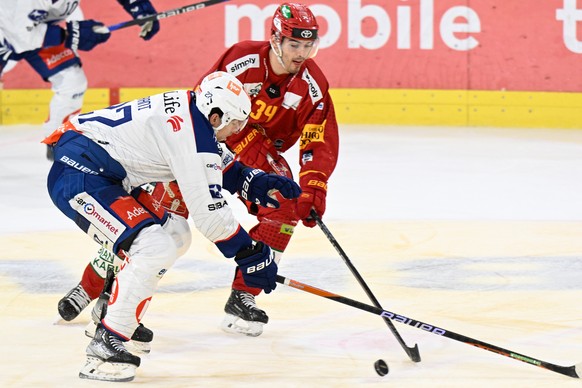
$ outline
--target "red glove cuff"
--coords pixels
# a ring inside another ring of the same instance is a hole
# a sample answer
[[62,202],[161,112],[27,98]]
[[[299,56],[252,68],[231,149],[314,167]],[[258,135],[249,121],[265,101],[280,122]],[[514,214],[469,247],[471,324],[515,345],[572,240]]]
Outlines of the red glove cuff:
[[310,217],[311,210],[314,209],[321,218],[325,212],[326,206],[327,182],[322,179],[323,174],[318,172],[308,172],[300,178],[300,185],[302,189],[302,193],[297,200],[297,215],[302,221],[305,226],[314,227],[316,224],[315,220]]
[[242,132],[246,135],[239,139],[237,138],[234,143],[226,142],[236,155],[238,160],[245,165],[250,167],[262,169],[264,171],[268,171],[272,170],[269,163],[267,156],[268,155],[277,160],[279,155],[271,140],[266,137],[259,129],[254,127]]

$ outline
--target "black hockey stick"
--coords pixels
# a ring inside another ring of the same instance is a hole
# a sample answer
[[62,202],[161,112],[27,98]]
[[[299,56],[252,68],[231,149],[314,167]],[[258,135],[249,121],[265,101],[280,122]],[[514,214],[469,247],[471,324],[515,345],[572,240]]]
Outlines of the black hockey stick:
[[[364,280],[337,241],[318,215],[315,210],[311,209],[311,216],[316,222],[340,256],[357,280],[369,298],[376,307],[381,309],[382,307]],[[383,319],[406,353],[413,362],[420,362],[421,360],[417,344],[412,347],[408,347],[389,318],[383,317]]]
[[562,366],[544,361],[509,350],[475,339],[459,334],[410,318],[347,298],[279,275],[277,275],[277,282],[312,294],[316,295],[381,316],[437,335],[445,337],[477,347],[510,358],[564,375],[575,378],[582,376],[582,362],[572,366]]
[[201,9],[206,7],[228,1],[230,0],[208,0],[188,5],[174,9],[165,11],[139,19],[136,19],[112,25],[107,27],[109,31],[113,31],[121,29],[135,25],[140,25],[150,21],[154,21],[190,12]]

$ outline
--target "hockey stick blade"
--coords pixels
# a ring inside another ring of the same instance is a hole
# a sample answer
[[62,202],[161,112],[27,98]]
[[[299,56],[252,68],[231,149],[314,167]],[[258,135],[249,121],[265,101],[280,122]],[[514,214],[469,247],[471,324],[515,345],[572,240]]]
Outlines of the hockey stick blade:
[[139,19],[132,20],[115,24],[108,27],[109,31],[114,31],[136,25],[141,25],[147,22],[159,20],[170,17],[194,11],[213,5],[229,1],[230,0],[209,0],[200,2],[169,10],[165,11]]
[[[376,307],[381,309],[382,307],[379,302],[355,267],[350,260],[345,252],[341,247],[330,231],[323,222],[318,214],[312,209],[310,214],[332,245],[336,250],[344,262],[348,267],[369,298]],[[421,359],[417,343],[411,348],[405,342],[391,321],[385,317],[382,317],[384,321],[412,362],[420,362]]]
[[563,366],[544,361],[506,349],[475,339],[423,322],[373,306],[362,303],[297,281],[277,274],[277,282],[281,284],[322,297],[365,311],[408,325],[433,334],[445,337],[519,361],[574,378],[580,378],[582,375],[582,362],[572,366]]

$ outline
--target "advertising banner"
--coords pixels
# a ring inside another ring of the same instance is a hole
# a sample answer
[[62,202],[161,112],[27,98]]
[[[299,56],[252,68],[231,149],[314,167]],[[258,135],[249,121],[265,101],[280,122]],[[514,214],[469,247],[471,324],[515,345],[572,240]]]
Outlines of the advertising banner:
[[[365,88],[518,91],[582,92],[582,0],[320,0],[306,2],[317,16],[321,31],[320,49],[316,60],[334,88]],[[227,47],[241,40],[265,40],[269,37],[271,16],[279,2],[267,1],[238,1],[234,0],[162,20],[160,33],[147,43],[138,37],[139,27],[131,27],[113,32],[110,40],[89,52],[80,53],[91,87],[191,87]],[[98,20],[110,25],[132,19],[114,0],[80,2],[85,18]],[[48,86],[23,61],[3,77],[4,88],[40,88]],[[189,4],[184,0],[152,0],[159,12]]]

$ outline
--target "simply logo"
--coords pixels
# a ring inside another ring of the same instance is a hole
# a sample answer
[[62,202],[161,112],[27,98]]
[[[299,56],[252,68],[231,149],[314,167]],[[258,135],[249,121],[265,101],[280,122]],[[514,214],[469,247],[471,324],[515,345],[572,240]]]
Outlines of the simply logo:
[[172,116],[166,121],[171,124],[173,132],[178,132],[180,129],[181,131],[181,123],[185,122],[184,121],[180,116],[175,115],[173,116]]
[[251,68],[260,68],[259,55],[257,54],[250,54],[239,58],[225,65],[225,67],[230,74],[237,76],[241,74],[247,70]]

